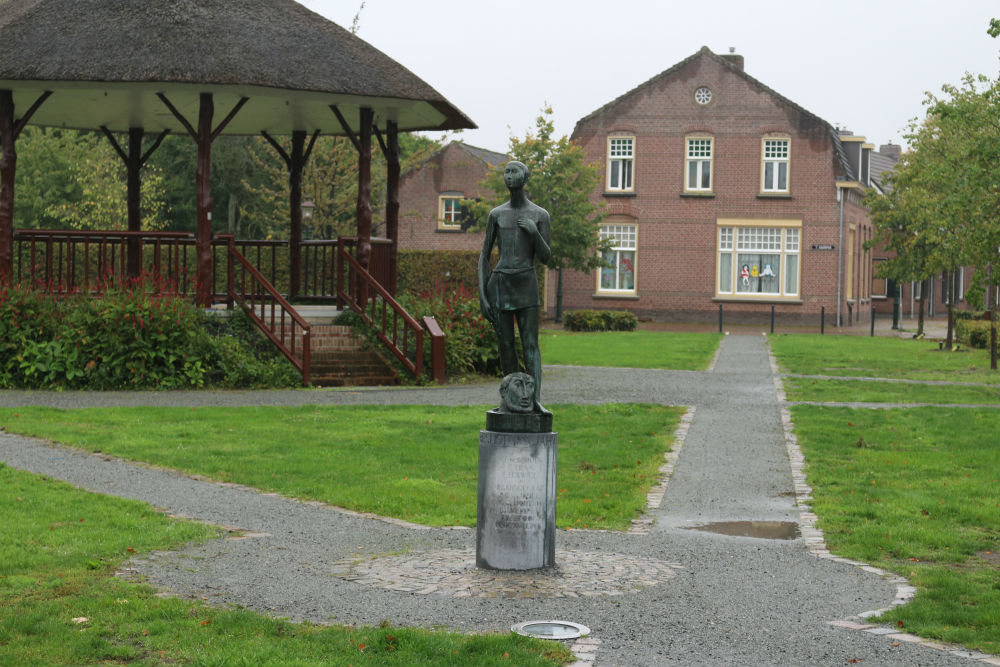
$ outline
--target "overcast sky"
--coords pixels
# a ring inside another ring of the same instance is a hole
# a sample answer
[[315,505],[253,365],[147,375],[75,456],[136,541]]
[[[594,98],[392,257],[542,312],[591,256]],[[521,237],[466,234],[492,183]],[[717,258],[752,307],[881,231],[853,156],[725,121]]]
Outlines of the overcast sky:
[[[909,119],[923,115],[925,91],[939,92],[943,83],[959,83],[965,71],[997,77],[1000,70],[1000,41],[986,34],[990,18],[1000,18],[1000,3],[994,0],[841,0],[835,3],[812,0],[753,2],[745,0],[506,0],[367,0],[360,14],[358,35],[414,72],[470,117],[480,129],[463,131],[458,138],[474,146],[500,151],[507,150],[510,135],[524,136],[546,102],[553,107],[557,136],[571,133],[577,120],[706,46],[716,53],[728,53],[730,46],[745,57],[745,72],[825,120],[864,136],[874,144],[901,143]],[[348,29],[361,4],[361,0],[299,0],[309,8]]]

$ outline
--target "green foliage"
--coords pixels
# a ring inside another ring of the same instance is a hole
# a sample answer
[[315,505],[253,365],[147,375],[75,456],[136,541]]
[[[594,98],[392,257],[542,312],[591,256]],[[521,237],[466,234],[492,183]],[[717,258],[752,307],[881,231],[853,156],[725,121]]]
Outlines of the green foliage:
[[[528,133],[522,140],[511,136],[508,154],[528,167],[530,176],[524,190],[530,200],[547,210],[551,218],[551,256],[548,266],[556,270],[567,268],[588,273],[592,269],[604,266],[600,253],[603,248],[598,238],[599,225],[604,213],[589,198],[601,181],[601,166],[597,163],[587,163],[582,148],[564,136],[558,139],[553,138],[552,108],[546,107],[536,119],[535,133]],[[503,181],[503,164],[491,170],[481,185],[495,196],[463,202],[469,209],[479,228],[484,228],[489,211],[506,201],[510,195]]]
[[[445,353],[447,373],[451,376],[470,373],[496,374],[500,372],[498,360],[498,342],[495,330],[482,314],[477,290],[459,284],[454,287],[439,282],[437,287],[404,299],[404,307],[417,319],[429,315],[435,318],[446,337]],[[430,340],[427,336],[424,360],[430,360]]]
[[990,345],[991,328],[992,322],[980,319],[963,319],[956,319],[956,335],[959,340],[970,346],[980,349],[988,349]]
[[428,290],[430,286],[444,287],[446,290],[461,289],[477,290],[477,269],[479,252],[475,251],[399,249],[398,254],[398,294],[417,295]]
[[616,311],[604,310],[600,311],[590,310],[577,310],[564,313],[564,327],[570,331],[596,332],[601,331],[634,331],[638,322],[635,315],[627,311]]
[[21,285],[0,288],[0,387],[63,389],[169,389],[214,386],[226,387],[275,385],[288,386],[295,384],[287,362],[279,364],[274,352],[247,346],[248,334],[241,333],[242,339],[219,329],[217,336],[205,336],[210,321],[207,315],[187,300],[162,289],[147,289],[149,285],[141,282],[109,287],[96,297],[74,294],[62,298]]
[[[127,228],[125,165],[106,138],[98,133],[69,130],[27,127],[17,141],[18,163],[15,196],[15,228],[57,228],[119,230]],[[165,179],[158,167],[148,166],[142,170],[142,200],[143,229],[162,229],[167,223]]]

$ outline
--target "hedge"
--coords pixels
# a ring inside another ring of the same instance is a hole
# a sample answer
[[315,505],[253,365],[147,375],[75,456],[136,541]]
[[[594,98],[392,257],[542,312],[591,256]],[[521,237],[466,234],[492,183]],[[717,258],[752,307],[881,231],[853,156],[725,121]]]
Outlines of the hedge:
[[627,311],[593,310],[578,310],[564,313],[563,318],[565,328],[571,331],[632,331],[636,329],[637,319],[635,315]]

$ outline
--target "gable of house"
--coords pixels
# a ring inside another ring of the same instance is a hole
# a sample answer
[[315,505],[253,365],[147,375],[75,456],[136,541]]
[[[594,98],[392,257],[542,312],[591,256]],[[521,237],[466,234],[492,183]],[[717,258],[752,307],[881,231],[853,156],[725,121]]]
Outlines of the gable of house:
[[482,233],[467,231],[471,222],[461,204],[462,199],[474,199],[486,194],[480,185],[490,170],[500,166],[510,158],[504,154],[472,146],[459,141],[452,141],[434,154],[402,175],[400,181],[400,221],[399,244],[402,249],[440,250],[478,250],[482,243]]
[[718,55],[703,49],[579,120],[572,135],[591,159],[604,164],[604,180],[592,197],[606,206],[601,236],[614,246],[604,257],[608,265],[595,276],[574,275],[564,282],[564,303],[570,308],[622,308],[657,319],[705,319],[714,315],[720,303],[733,314],[753,317],[775,306],[786,319],[810,320],[824,308],[832,311],[838,302],[857,316],[869,301],[870,262],[863,245],[870,236],[870,224],[859,199],[868,181],[870,146],[845,139],[832,125],[745,73],[741,55]]

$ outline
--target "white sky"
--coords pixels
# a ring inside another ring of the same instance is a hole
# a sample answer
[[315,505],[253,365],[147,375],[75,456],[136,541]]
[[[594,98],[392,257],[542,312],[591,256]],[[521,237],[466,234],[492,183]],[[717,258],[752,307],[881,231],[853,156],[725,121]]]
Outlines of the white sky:
[[[745,72],[820,117],[865,137],[874,144],[901,143],[908,120],[923,115],[925,91],[939,92],[943,83],[958,84],[966,71],[996,77],[1000,68],[1000,41],[985,33],[991,17],[1000,18],[1000,4],[994,0],[791,0],[616,0],[368,0],[361,11],[359,36],[414,72],[470,117],[480,129],[463,131],[457,138],[475,146],[503,152],[511,135],[524,136],[546,102],[554,108],[556,135],[570,134],[578,119],[707,46],[716,53],[727,53],[732,46],[745,58]],[[361,4],[361,0],[298,0],[311,9],[348,29]]]

